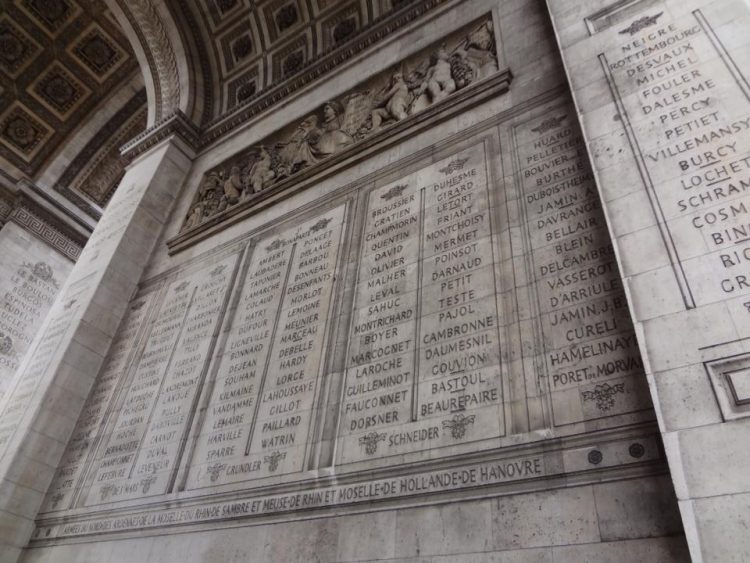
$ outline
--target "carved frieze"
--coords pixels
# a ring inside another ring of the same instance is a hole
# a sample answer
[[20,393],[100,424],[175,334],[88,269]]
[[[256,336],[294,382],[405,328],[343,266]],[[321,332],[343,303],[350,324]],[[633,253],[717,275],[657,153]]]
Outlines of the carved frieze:
[[496,44],[491,20],[488,16],[467,26],[429,48],[395,65],[389,71],[379,74],[347,93],[323,105],[297,123],[290,125],[207,172],[187,214],[182,232],[196,228],[209,218],[243,202],[251,201],[264,191],[312,166],[322,165],[327,159],[348,149],[394,124],[403,121],[465,88],[497,72]]

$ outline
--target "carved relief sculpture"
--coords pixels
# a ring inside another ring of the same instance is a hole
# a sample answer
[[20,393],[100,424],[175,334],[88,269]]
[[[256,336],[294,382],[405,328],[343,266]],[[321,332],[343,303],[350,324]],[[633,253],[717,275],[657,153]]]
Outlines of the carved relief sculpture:
[[378,75],[336,100],[331,100],[296,124],[288,127],[264,140],[263,144],[251,147],[207,173],[186,216],[182,231],[188,231],[199,226],[203,221],[268,189],[277,183],[319,163],[383,129],[415,114],[497,71],[496,49],[491,19],[486,18],[480,23],[475,23],[433,48],[399,63],[395,70]]

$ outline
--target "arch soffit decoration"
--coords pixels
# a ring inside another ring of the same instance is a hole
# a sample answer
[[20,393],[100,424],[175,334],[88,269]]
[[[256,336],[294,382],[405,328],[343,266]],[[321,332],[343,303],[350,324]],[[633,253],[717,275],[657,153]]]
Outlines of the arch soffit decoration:
[[251,0],[105,0],[120,21],[132,45],[144,73],[149,103],[148,128],[152,129],[177,114],[186,119],[195,128],[213,129],[228,117],[254,107],[267,108],[274,100],[265,100],[267,93],[279,89],[292,91],[327,72],[357,52],[381,40],[388,34],[440,4],[445,0],[266,0],[257,3]]
[[147,127],[152,127],[160,121],[180,111],[191,119],[195,118],[192,111],[195,93],[190,85],[202,82],[193,76],[191,64],[191,53],[186,49],[179,31],[178,25],[166,4],[160,0],[104,0],[117,19],[131,44],[142,70],[144,77],[148,99],[148,112]]

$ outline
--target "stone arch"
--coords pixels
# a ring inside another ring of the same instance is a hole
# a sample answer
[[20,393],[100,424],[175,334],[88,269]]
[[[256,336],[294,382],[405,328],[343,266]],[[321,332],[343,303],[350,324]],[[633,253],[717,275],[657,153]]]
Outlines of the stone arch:
[[198,66],[191,64],[192,52],[179,31],[179,23],[164,0],[105,0],[120,24],[133,49],[138,60],[144,77],[148,100],[148,119],[147,124],[149,128],[179,111],[197,122],[202,106],[195,85],[203,82],[196,74],[199,70]]

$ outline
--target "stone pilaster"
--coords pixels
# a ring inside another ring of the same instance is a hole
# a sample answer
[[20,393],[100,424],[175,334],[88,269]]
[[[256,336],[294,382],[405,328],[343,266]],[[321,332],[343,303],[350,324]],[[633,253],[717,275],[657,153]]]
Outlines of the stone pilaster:
[[568,2],[561,0],[547,0],[591,158],[623,277],[693,561],[746,561],[750,556],[747,528],[750,521],[750,454],[747,445],[750,438],[750,278],[750,233],[747,192],[750,170],[750,98],[747,24],[750,20],[748,4],[734,0],[661,0]]
[[187,146],[169,137],[138,158],[128,169],[116,193],[54,303],[41,329],[32,343],[0,407],[0,562],[15,562],[30,536],[35,516],[99,368],[125,311],[128,301],[134,292],[191,163]]

